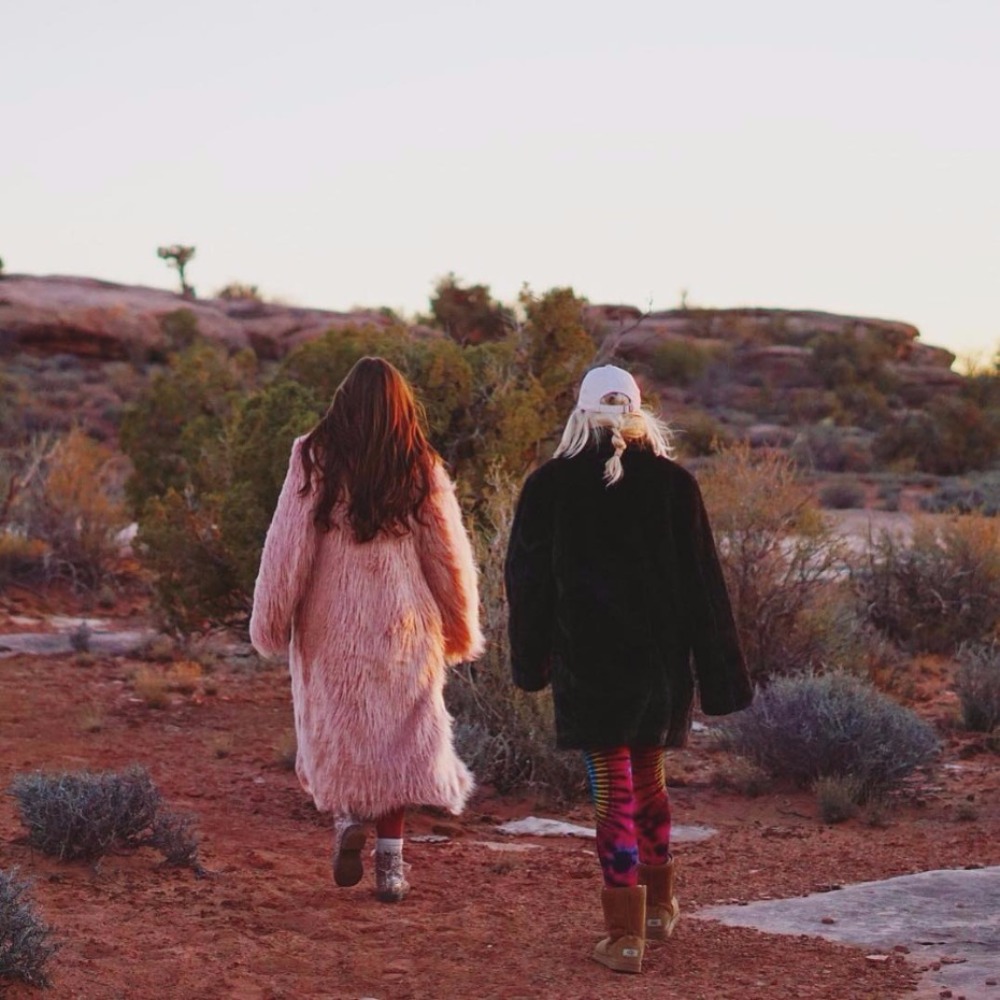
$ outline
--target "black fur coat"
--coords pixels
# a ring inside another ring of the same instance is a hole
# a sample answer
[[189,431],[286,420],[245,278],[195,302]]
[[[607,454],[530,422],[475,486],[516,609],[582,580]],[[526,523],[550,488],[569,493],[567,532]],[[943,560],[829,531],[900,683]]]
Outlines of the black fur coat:
[[552,684],[558,747],[683,746],[689,729],[696,680],[703,712],[722,716],[746,707],[754,695],[742,655],[728,595],[700,491],[692,475],[675,462],[633,445],[622,455],[624,477],[609,488],[601,478],[611,445],[606,443],[571,458],[553,458],[530,475],[523,487],[512,528],[505,568],[513,680],[518,687],[531,692]]

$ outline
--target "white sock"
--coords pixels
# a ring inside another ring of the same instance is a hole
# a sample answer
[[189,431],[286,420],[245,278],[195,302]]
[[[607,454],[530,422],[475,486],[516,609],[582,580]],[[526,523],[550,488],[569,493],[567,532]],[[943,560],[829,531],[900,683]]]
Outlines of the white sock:
[[376,838],[376,852],[379,853],[402,856],[404,840],[401,838]]

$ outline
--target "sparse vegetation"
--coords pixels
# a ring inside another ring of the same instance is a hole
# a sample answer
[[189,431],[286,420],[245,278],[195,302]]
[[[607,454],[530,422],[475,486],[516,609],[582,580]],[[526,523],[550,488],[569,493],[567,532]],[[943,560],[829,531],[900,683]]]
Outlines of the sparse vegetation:
[[431,439],[460,479],[467,504],[473,512],[482,506],[486,469],[495,461],[511,475],[521,476],[538,456],[543,442],[554,434],[594,347],[583,321],[583,302],[568,289],[555,289],[542,296],[522,292],[523,325],[503,338],[463,347],[449,339],[414,340],[403,327],[341,329],[301,346],[285,359],[272,383],[256,388],[260,373],[254,358],[232,356],[199,340],[169,359],[167,370],[159,374],[123,420],[121,439],[134,470],[126,491],[140,526],[139,550],[146,566],[153,571],[160,608],[169,627],[187,630],[245,615],[257,570],[261,546],[286,470],[291,441],[314,423],[355,360],[371,352],[387,357],[409,376],[425,400]]
[[921,498],[920,505],[922,510],[931,513],[978,513],[992,517],[1000,515],[1000,474],[994,471],[975,476],[963,477],[950,477],[944,480],[928,495]]
[[861,781],[854,775],[825,776],[817,781],[814,787],[821,819],[828,824],[841,823],[855,816],[863,799],[864,787]]
[[849,779],[856,784],[855,802],[864,802],[873,796],[897,788],[910,773],[933,758],[938,746],[932,728],[907,709],[877,691],[870,683],[846,674],[776,679],[759,694],[750,708],[726,720],[719,730],[722,746],[755,763],[777,778],[789,779],[805,788],[824,778]]
[[50,959],[57,949],[51,928],[38,916],[28,895],[30,884],[19,879],[17,871],[0,871],[0,992],[4,992],[5,985],[14,980],[41,987],[50,985],[46,968]]
[[60,860],[95,860],[114,850],[133,849],[148,845],[160,848],[170,864],[183,863],[197,870],[197,845],[190,822],[164,810],[161,795],[145,768],[134,766],[120,772],[71,772],[49,775],[38,773],[16,776],[9,791],[16,801],[21,820],[28,832],[28,842],[37,849]]
[[963,725],[969,730],[990,733],[1000,726],[1000,640],[994,639],[989,642],[965,644],[958,650],[959,669],[956,675],[955,685],[960,701]]
[[576,798],[585,794],[585,777],[577,755],[555,751],[550,691],[528,694],[511,687],[507,634],[507,607],[503,587],[503,554],[513,512],[516,489],[514,483],[495,470],[492,474],[487,527],[477,538],[477,556],[481,571],[480,590],[483,610],[482,623],[487,642],[485,655],[474,664],[464,665],[453,671],[446,692],[449,707],[456,719],[455,738],[457,750],[482,783],[491,784],[501,793],[524,787],[536,788],[556,798]]
[[650,365],[652,373],[656,379],[675,385],[690,386],[703,376],[711,364],[716,361],[720,353],[718,349],[685,339],[665,340],[655,348],[650,360]]
[[170,703],[168,682],[165,672],[146,666],[141,666],[134,675],[133,686],[136,694],[148,708],[161,709],[168,707]]
[[1000,622],[1000,524],[994,519],[970,515],[941,520],[918,519],[911,543],[885,532],[873,541],[863,564],[855,574],[855,587],[863,610],[871,624],[908,650],[944,653],[952,652],[964,642],[986,639]]
[[758,680],[830,664],[836,654],[830,643],[838,635],[817,611],[821,598],[826,602],[846,561],[845,547],[826,522],[807,488],[800,481],[790,457],[774,452],[754,452],[743,443],[723,450],[700,478],[727,581],[739,632],[751,675]]
[[865,504],[865,491],[858,482],[841,480],[829,483],[820,489],[820,503],[824,508],[839,510],[863,508]]
[[262,298],[258,286],[240,282],[231,282],[216,292],[217,298],[229,301],[261,302]]
[[1000,453],[1000,419],[996,411],[986,411],[970,399],[941,397],[931,400],[926,410],[913,410],[897,421],[886,426],[877,436],[874,443],[874,455],[879,462],[895,467],[911,468],[938,475],[951,476],[988,468]]

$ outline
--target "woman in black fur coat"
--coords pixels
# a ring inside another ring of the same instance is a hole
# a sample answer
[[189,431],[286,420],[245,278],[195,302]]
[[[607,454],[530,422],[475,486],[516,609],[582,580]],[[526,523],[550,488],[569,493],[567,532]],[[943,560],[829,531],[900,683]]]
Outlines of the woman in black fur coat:
[[704,713],[721,716],[747,707],[753,695],[740,647],[726,587],[700,491],[692,475],[671,459],[670,430],[642,405],[638,387],[629,372],[610,365],[589,371],[581,384],[578,402],[553,458],[527,477],[517,507],[505,564],[513,681],[527,692],[552,686],[558,747],[584,750],[597,817],[597,849],[604,880],[602,902],[608,934],[594,949],[593,958],[616,971],[639,972],[646,938],[666,939],[680,915],[674,891],[675,862],[670,851],[670,808],[663,768],[663,748],[682,746],[689,730],[695,686]]

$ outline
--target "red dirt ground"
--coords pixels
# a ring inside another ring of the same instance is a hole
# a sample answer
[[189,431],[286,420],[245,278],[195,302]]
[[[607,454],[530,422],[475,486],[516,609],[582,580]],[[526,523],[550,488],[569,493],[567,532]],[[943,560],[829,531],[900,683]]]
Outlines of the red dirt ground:
[[[867,961],[864,950],[803,937],[769,935],[693,918],[695,908],[712,903],[794,896],[838,885],[937,868],[1000,864],[1000,776],[986,740],[947,725],[957,715],[946,664],[917,664],[911,695],[917,708],[942,726],[946,749],[940,764],[903,795],[882,827],[858,818],[833,827],[821,823],[811,794],[772,792],[752,799],[718,784],[728,760],[697,735],[690,748],[667,757],[676,823],[713,825],[717,837],[677,847],[684,917],[669,944],[649,946],[642,977],[615,975],[587,959],[601,930],[598,871],[591,843],[574,839],[528,838],[538,849],[504,853],[484,845],[511,842],[493,828],[502,819],[533,814],[591,823],[586,804],[561,810],[536,801],[501,799],[483,788],[461,819],[421,811],[409,817],[408,834],[444,834],[447,841],[408,844],[413,894],[398,906],[378,903],[367,880],[354,889],[335,889],[330,876],[329,819],[316,813],[282,760],[292,725],[285,669],[219,664],[187,693],[172,691],[168,708],[152,709],[134,693],[135,660],[68,657],[0,659],[0,786],[31,770],[119,769],[135,762],[147,766],[170,807],[195,814],[208,878],[197,879],[190,870],[164,868],[152,849],[106,858],[97,865],[57,862],[26,847],[12,797],[0,795],[0,867],[31,879],[36,909],[55,929],[61,948],[50,964],[52,987],[46,992],[15,983],[10,1000],[33,998],[350,998],[506,998],[631,998],[887,1000],[912,995],[917,973],[901,953],[880,964]],[[0,604],[0,632],[17,631]]]

